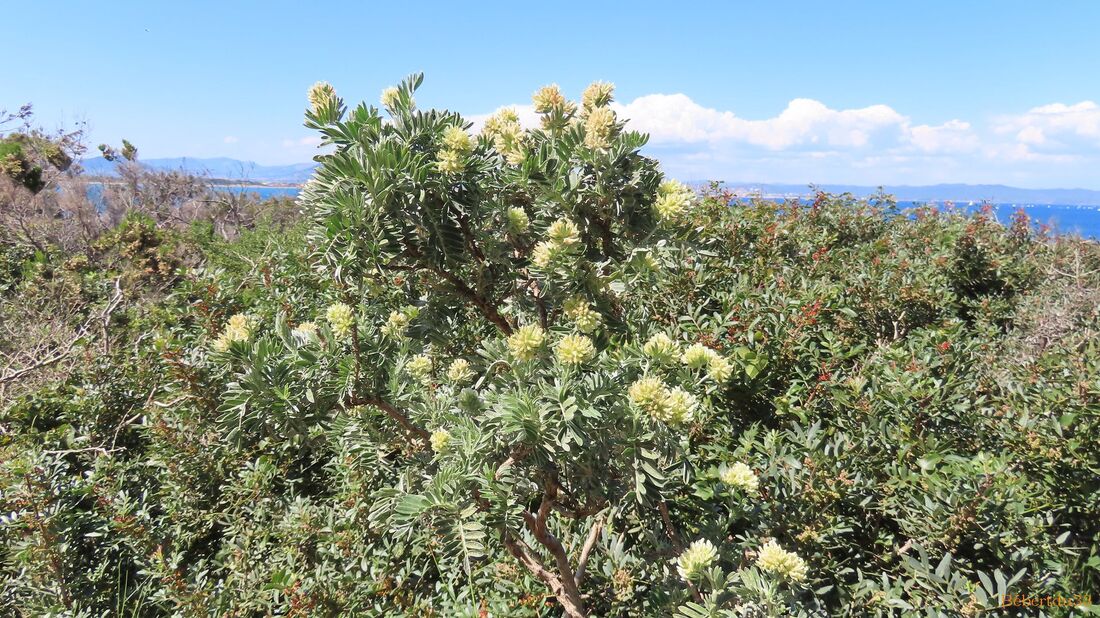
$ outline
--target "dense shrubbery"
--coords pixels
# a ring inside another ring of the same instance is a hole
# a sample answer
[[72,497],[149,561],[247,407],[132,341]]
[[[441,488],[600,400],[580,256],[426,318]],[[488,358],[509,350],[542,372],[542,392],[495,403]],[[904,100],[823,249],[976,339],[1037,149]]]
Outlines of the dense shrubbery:
[[[307,122],[330,146],[300,202],[308,221],[259,225],[228,241],[206,225],[180,231],[134,216],[81,256],[36,256],[9,242],[0,258],[4,299],[48,296],[54,287],[77,287],[105,325],[64,373],[10,397],[0,418],[1,605],[16,615],[223,615],[654,616],[976,614],[1006,594],[1088,594],[1100,584],[1100,348],[1100,249],[1092,242],[1035,236],[1024,219],[1007,228],[983,215],[897,210],[891,199],[820,195],[813,204],[754,202],[735,205],[715,186],[700,197],[661,176],[654,162],[638,154],[646,139],[625,129],[610,110],[611,87],[595,83],[577,106],[552,87],[535,94],[543,127],[525,131],[507,110],[492,117],[477,136],[456,113],[415,110],[417,76],[383,93],[383,110],[363,104],[349,111],[327,84],[312,89]],[[117,288],[127,301],[107,313]]]

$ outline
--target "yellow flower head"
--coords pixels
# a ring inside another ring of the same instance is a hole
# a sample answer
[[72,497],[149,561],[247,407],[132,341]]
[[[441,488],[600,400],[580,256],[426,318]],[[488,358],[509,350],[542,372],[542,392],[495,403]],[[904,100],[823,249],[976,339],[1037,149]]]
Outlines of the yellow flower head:
[[458,174],[465,170],[465,162],[462,153],[452,150],[440,150],[437,155],[436,164],[437,169],[442,173],[447,174]]
[[505,108],[499,110],[488,118],[485,122],[482,128],[482,134],[487,136],[494,137],[506,130],[519,129],[520,125],[518,116],[514,110],[510,108]]
[[733,372],[733,366],[729,360],[715,352],[708,361],[707,366],[707,374],[711,379],[720,384],[726,382],[731,376]]
[[795,553],[782,549],[773,538],[763,545],[758,552],[756,566],[765,571],[773,573],[783,578],[796,582],[802,581],[807,577],[808,567],[804,560]]
[[716,548],[709,540],[701,539],[692,543],[677,559],[677,569],[681,577],[686,581],[690,581],[696,578],[706,570],[716,563],[718,559],[718,553]]
[[665,333],[657,333],[649,338],[642,348],[644,354],[655,361],[661,363],[667,363],[676,358],[679,354],[679,347],[677,343]]
[[319,111],[322,107],[330,103],[336,96],[334,88],[328,82],[319,81],[310,88],[308,94],[308,99],[312,108],[315,113]]
[[380,97],[380,101],[384,108],[392,113],[396,110],[400,100],[400,93],[398,87],[390,87],[383,90]]
[[494,147],[505,159],[508,164],[517,166],[522,164],[526,160],[525,137],[523,133],[518,131],[510,133],[504,133],[496,137],[494,141]]
[[508,337],[507,344],[512,356],[521,361],[531,360],[535,358],[542,346],[545,339],[545,333],[539,325],[535,324],[530,324],[519,328],[512,335]]
[[217,351],[223,351],[227,350],[232,342],[237,341],[245,341],[250,338],[256,322],[255,318],[242,314],[234,314],[228,321],[223,331],[218,338],[214,341],[213,346]]
[[412,357],[406,364],[406,369],[410,375],[417,379],[422,381],[429,377],[433,369],[433,363],[430,357],[423,354]]
[[507,210],[507,224],[510,231],[517,234],[525,233],[529,227],[530,221],[528,216],[524,209],[517,207]]
[[548,113],[555,109],[564,109],[566,105],[566,100],[556,83],[543,87],[536,91],[532,97],[534,108],[537,113]]
[[555,258],[560,254],[560,250],[559,246],[550,242],[544,241],[536,244],[532,251],[532,263],[538,268],[546,270]]
[[657,377],[646,376],[632,383],[628,390],[628,398],[633,405],[650,415],[657,416],[664,416],[664,407],[668,392],[667,386]]
[[690,194],[692,193],[691,189],[683,183],[674,179],[670,179],[661,183],[658,188],[658,196],[674,195],[687,193]]
[[585,90],[582,96],[582,106],[584,111],[588,113],[597,108],[606,106],[612,102],[613,98],[614,85],[606,82],[596,81],[589,85]]
[[695,194],[689,187],[675,180],[670,180],[662,183],[658,189],[658,197],[655,207],[661,219],[673,219],[688,211],[694,203]]
[[316,335],[318,331],[318,326],[313,322],[309,322],[308,321],[300,324],[292,330],[292,335],[299,339],[308,339]]
[[476,375],[468,361],[464,359],[457,359],[452,362],[447,371],[447,377],[449,381],[457,385],[465,384],[473,379]]
[[550,241],[561,246],[566,247],[576,244],[580,242],[579,230],[573,222],[566,219],[560,219],[551,224],[547,231],[547,235]]
[[749,466],[742,462],[738,462],[726,467],[720,468],[719,475],[720,480],[727,485],[737,488],[748,494],[754,494],[758,491],[759,485],[759,479]]
[[556,347],[556,352],[558,360],[563,364],[570,365],[579,365],[589,361],[594,357],[596,351],[593,343],[591,339],[582,335],[567,335],[560,340]]
[[699,343],[695,343],[688,347],[682,354],[681,359],[684,364],[693,369],[698,369],[707,366],[716,354],[713,350]]
[[355,318],[351,308],[347,305],[343,303],[334,303],[327,308],[326,313],[326,318],[335,337],[341,339],[347,338],[351,333]]
[[564,311],[567,316],[572,319],[575,326],[580,332],[588,334],[594,332],[599,326],[602,320],[602,316],[596,311],[591,306],[583,297],[575,296],[567,301],[564,307]]
[[667,392],[664,402],[660,409],[661,415],[657,419],[672,425],[677,425],[689,421],[694,417],[698,404],[697,397],[678,387]]
[[448,431],[440,429],[440,430],[433,431],[430,437],[430,444],[433,451],[438,454],[442,453],[446,448],[451,440],[451,435]]
[[461,127],[455,126],[445,128],[442,134],[442,144],[444,149],[450,150],[464,154],[469,154],[473,149],[473,142],[470,136]]
[[410,311],[392,311],[389,315],[386,324],[382,327],[381,331],[385,336],[393,338],[399,338],[403,337],[406,329],[411,321]]
[[603,149],[609,147],[610,141],[616,130],[615,122],[616,120],[614,112],[609,107],[601,107],[591,110],[585,122],[585,145],[594,149]]

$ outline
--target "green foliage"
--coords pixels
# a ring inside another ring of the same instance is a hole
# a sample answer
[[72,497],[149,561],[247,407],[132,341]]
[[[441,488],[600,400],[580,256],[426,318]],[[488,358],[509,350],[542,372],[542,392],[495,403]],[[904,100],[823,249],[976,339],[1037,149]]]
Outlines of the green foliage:
[[458,113],[415,109],[415,75],[382,95],[383,109],[363,104],[349,110],[328,84],[313,87],[306,121],[329,145],[299,203],[309,221],[291,226],[272,218],[228,240],[200,223],[179,234],[134,216],[103,238],[89,259],[56,264],[13,247],[9,296],[64,284],[98,307],[117,279],[139,299],[111,319],[119,338],[57,381],[8,401],[0,418],[0,602],[22,614],[579,616],[975,615],[998,605],[1005,594],[1086,595],[1100,585],[1100,417],[1100,250],[1094,242],[1036,236],[1022,223],[1006,228],[983,214],[898,210],[890,198],[819,195],[813,203],[737,202],[715,185],[700,196],[662,179],[656,163],[638,153],[645,141],[609,113],[610,87],[594,84],[579,107],[550,87],[535,94],[543,126],[525,130],[506,112],[493,117],[476,137]]

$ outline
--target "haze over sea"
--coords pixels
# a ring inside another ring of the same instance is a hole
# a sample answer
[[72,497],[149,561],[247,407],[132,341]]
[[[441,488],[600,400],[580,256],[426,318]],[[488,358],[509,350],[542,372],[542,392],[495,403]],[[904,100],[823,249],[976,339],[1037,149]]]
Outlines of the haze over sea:
[[[1100,208],[1092,206],[1045,204],[1018,204],[999,203],[990,205],[997,220],[1005,224],[1009,224],[1014,213],[1021,209],[1029,215],[1035,225],[1049,225],[1052,231],[1061,234],[1077,234],[1085,238],[1100,239]],[[298,196],[299,187],[277,187],[257,186],[235,187],[221,186],[218,190],[246,191],[255,193],[262,197]],[[942,207],[951,207],[967,212],[976,212],[984,206],[979,202],[933,202],[899,201],[898,206],[903,209],[932,204]],[[772,197],[768,199],[782,200],[784,198]]]

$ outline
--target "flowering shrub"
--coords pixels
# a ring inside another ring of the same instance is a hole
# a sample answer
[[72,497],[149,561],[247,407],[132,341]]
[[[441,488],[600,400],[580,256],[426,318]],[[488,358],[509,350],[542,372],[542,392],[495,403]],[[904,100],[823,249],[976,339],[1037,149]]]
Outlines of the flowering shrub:
[[[348,108],[330,84],[311,88],[306,121],[328,145],[299,203],[310,223],[304,235],[277,234],[212,253],[171,281],[169,296],[126,312],[129,334],[66,379],[5,404],[0,426],[1,600],[23,614],[657,616],[975,614],[1018,592],[1072,596],[1100,584],[1098,429],[1100,254],[1095,244],[1038,237],[1020,224],[1008,230],[984,216],[898,211],[884,195],[869,201],[822,195],[813,204],[735,203],[715,187],[703,195],[668,179],[639,150],[646,141],[613,114],[611,85],[594,83],[575,104],[553,85],[534,94],[540,126],[525,129],[508,109],[487,119],[479,132],[457,113],[417,109],[417,75],[381,93],[381,105]],[[32,279],[17,291],[46,289]]]

